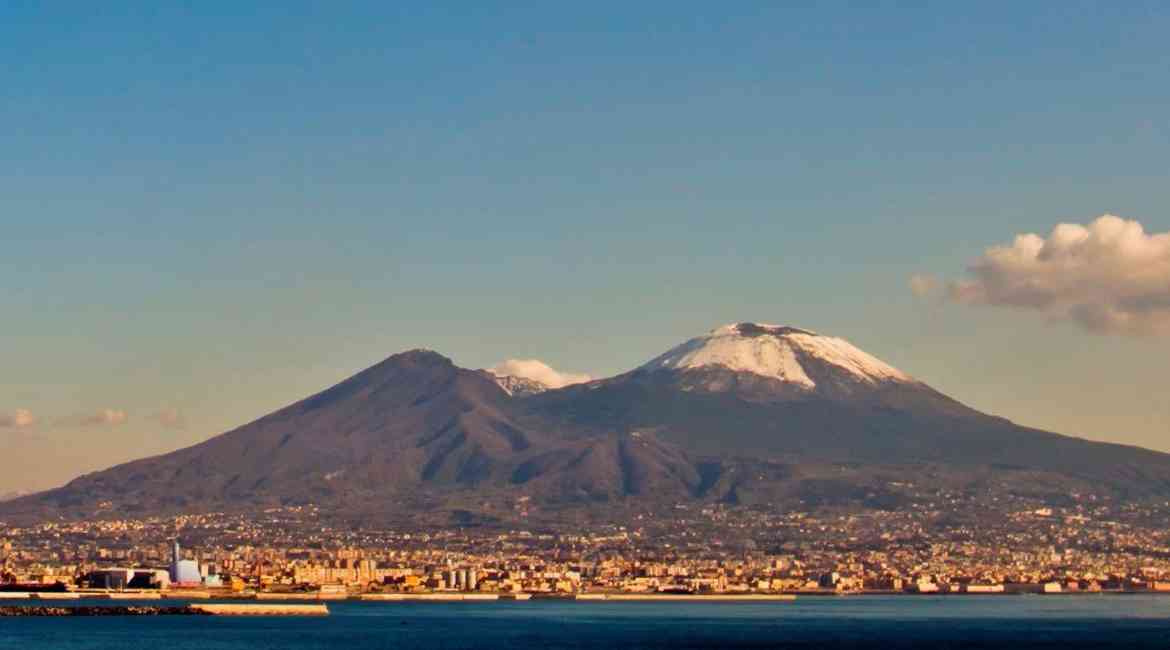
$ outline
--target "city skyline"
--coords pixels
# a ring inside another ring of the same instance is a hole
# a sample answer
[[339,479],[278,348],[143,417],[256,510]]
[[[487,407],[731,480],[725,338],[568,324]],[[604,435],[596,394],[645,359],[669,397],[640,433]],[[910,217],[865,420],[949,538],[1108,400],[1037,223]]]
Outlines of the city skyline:
[[[433,348],[470,369],[535,358],[564,373],[605,377],[633,368],[686,339],[737,320],[784,324],[839,336],[976,409],[1060,433],[1169,451],[1170,407],[1161,396],[1170,343],[1151,318],[1148,327],[1093,326],[1092,308],[1116,306],[1055,288],[1040,304],[987,284],[988,273],[1028,282],[1049,276],[1012,275],[988,262],[986,251],[1030,232],[1050,240],[1058,223],[1089,227],[1106,213],[1142,224],[1155,282],[1167,272],[1157,252],[1170,228],[1164,155],[1170,140],[1170,74],[1162,63],[1170,14],[1157,3],[1020,7],[991,3],[961,10],[790,9],[752,2],[731,8],[685,3],[546,8],[357,7],[345,13],[294,2],[277,12],[212,2],[193,10],[130,3],[119,9],[57,10],[14,4],[0,10],[0,52],[6,60],[0,180],[0,270],[0,452],[8,461],[0,492],[50,488],[85,472],[195,444],[302,398],[404,349]],[[1097,277],[1119,300],[1132,285]],[[1140,291],[1128,304],[1158,302]]]

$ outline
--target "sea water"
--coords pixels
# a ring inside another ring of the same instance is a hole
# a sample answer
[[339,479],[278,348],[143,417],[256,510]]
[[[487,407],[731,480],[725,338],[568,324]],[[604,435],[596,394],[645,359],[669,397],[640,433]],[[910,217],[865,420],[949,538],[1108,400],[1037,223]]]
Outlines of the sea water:
[[1170,597],[1143,595],[1074,596],[965,596],[957,597],[893,596],[805,597],[793,602],[583,602],[535,600],[518,602],[410,603],[335,602],[328,618],[144,617],[0,618],[0,649],[59,648],[64,650],[145,649],[153,650],[270,648],[274,649],[443,648],[671,648],[711,648],[826,647],[885,648],[1170,647]]

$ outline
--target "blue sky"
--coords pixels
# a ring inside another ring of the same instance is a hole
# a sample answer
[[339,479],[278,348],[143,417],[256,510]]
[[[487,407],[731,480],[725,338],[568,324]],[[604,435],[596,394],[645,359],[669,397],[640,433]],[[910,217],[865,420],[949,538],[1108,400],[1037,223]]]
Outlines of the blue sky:
[[[1106,212],[1141,221],[1149,233],[1170,231],[1167,153],[1170,149],[1170,12],[1163,3],[972,3],[966,6],[660,2],[626,3],[233,3],[120,3],[117,9],[8,1],[0,15],[0,412],[31,411],[37,425],[0,429],[0,451],[22,468],[0,477],[0,490],[51,486],[83,471],[196,442],[312,392],[402,349],[429,346],[472,368],[514,357],[535,357],[562,369],[603,375],[628,369],[683,339],[735,319],[787,323],[839,335],[973,406],[1039,427],[1170,450],[1170,408],[1163,396],[1170,351],[1167,338],[1098,335],[1033,313],[915,299],[906,286],[915,272],[955,278],[989,246],[1063,222],[1086,223]],[[125,421],[82,425],[106,408],[126,412]]]

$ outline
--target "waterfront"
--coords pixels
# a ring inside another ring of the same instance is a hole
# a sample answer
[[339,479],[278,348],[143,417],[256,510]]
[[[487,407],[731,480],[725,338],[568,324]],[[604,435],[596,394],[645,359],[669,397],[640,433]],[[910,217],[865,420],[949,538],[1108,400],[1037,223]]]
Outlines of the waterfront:
[[[965,594],[1007,593],[1170,592],[1170,537],[1165,526],[1170,504],[1045,507],[1024,498],[1005,506],[1015,514],[1003,516],[981,511],[978,503],[941,494],[952,501],[949,519],[934,511],[887,512],[779,512],[715,505],[695,511],[675,508],[668,516],[564,529],[437,529],[415,526],[398,530],[328,525],[317,510],[295,507],[268,510],[261,518],[247,513],[209,513],[161,518],[92,520],[0,527],[0,586],[17,592],[60,585],[72,589],[182,589],[211,593],[256,594],[258,598],[342,598],[361,594],[412,595],[457,592],[477,597],[534,594],[566,596],[587,593],[799,594],[889,592]],[[187,546],[175,549],[180,535]]]
[[499,648],[587,648],[620,646],[641,648],[762,647],[802,646],[807,647],[1165,647],[1170,637],[1170,599],[1147,595],[1083,596],[1054,598],[1037,596],[960,598],[859,596],[842,598],[809,598],[790,603],[671,602],[578,602],[550,601],[459,603],[389,603],[341,602],[329,604],[330,617],[309,619],[280,618],[262,619],[165,617],[81,619],[8,619],[0,623],[0,648],[54,647],[69,650],[103,650],[115,648],[235,649],[240,648]]

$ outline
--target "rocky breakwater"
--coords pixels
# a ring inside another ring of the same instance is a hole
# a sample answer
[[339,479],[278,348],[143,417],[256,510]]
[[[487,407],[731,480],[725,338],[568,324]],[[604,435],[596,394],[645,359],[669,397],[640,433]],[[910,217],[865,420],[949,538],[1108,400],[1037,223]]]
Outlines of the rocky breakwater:
[[7,606],[0,608],[0,617],[58,617],[81,616],[160,616],[169,615],[202,616],[210,615],[210,613],[188,606],[161,607],[157,606],[84,606],[62,607],[34,606]]
[[168,615],[191,616],[328,616],[330,612],[325,604],[258,604],[244,603],[222,604],[207,604],[200,603],[182,606],[157,606],[135,605],[126,606],[106,605],[86,605],[59,607],[25,605],[0,607],[0,617],[57,617],[80,616],[164,616]]

